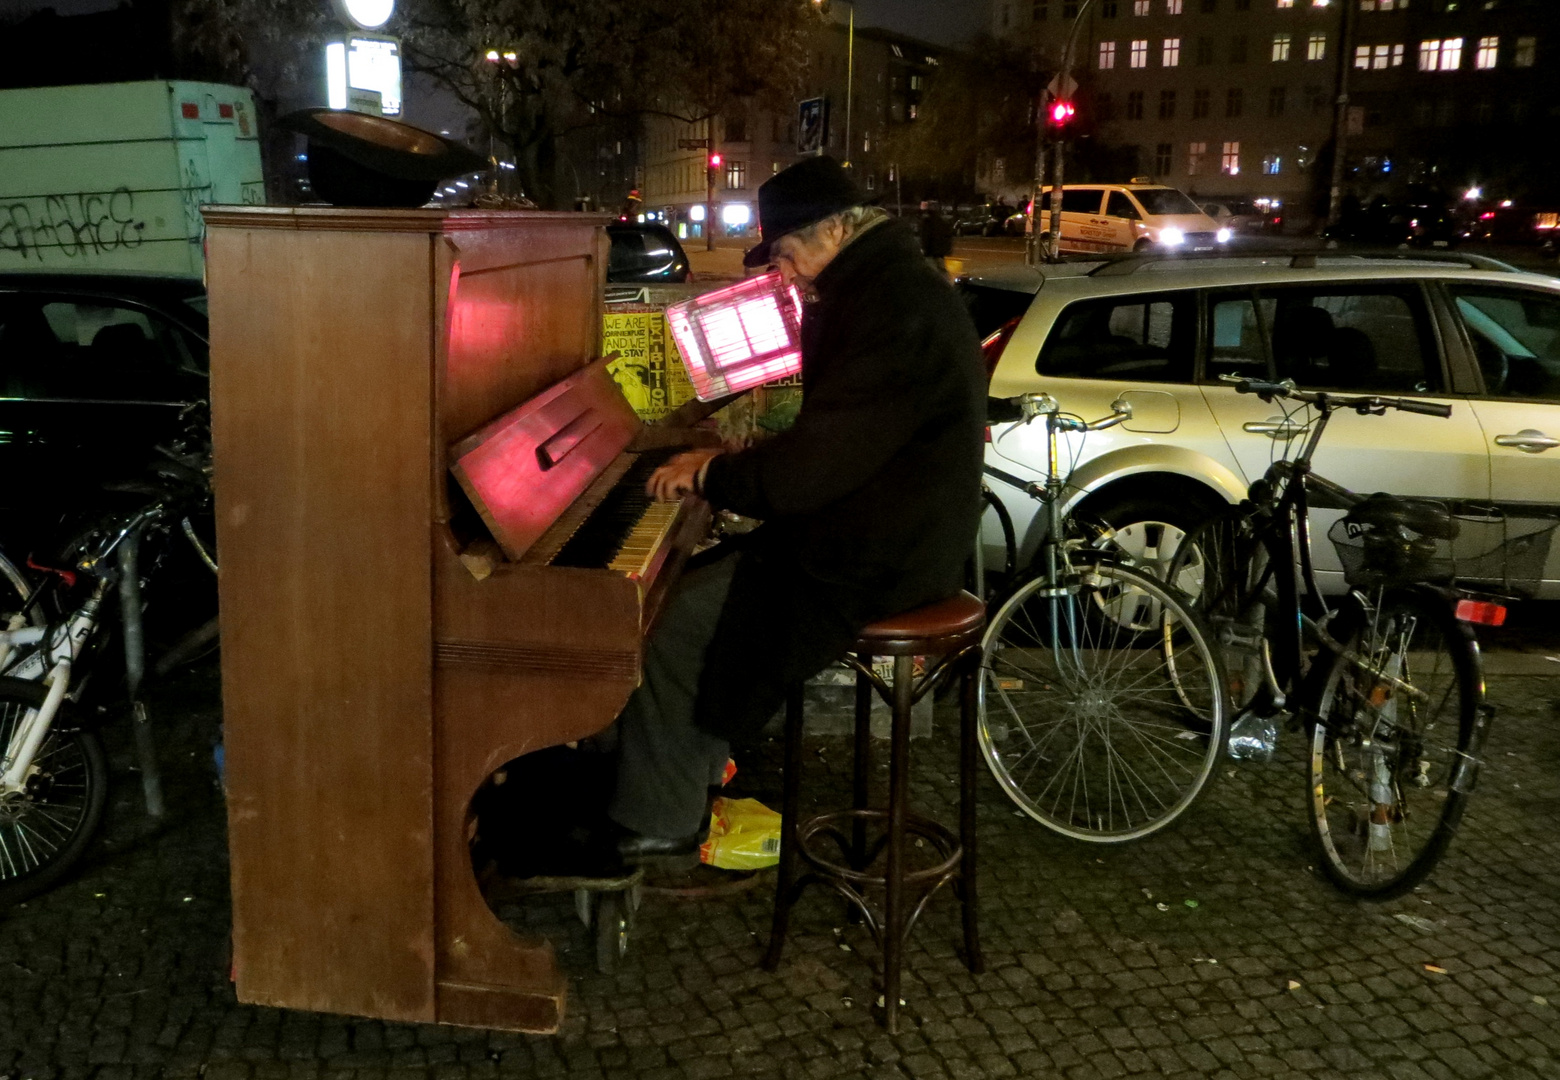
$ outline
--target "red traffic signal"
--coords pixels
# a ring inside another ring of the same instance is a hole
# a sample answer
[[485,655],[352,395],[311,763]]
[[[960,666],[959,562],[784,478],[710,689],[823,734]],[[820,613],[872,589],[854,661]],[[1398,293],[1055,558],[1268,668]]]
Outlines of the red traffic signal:
[[719,169],[723,163],[723,158],[721,154],[717,152],[711,152],[708,156],[708,167],[711,169]]
[[1067,126],[1075,116],[1076,110],[1073,104],[1067,100],[1057,100],[1050,105],[1048,112],[1048,120],[1053,127],[1060,128]]

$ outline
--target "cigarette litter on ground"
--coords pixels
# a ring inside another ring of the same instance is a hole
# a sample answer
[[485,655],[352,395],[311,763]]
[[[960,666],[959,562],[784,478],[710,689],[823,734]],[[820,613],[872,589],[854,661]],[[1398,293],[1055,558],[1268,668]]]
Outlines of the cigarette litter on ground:
[[1424,969],[1429,972],[1439,974],[1447,974],[1446,969],[1436,965],[1428,963],[1424,965]]

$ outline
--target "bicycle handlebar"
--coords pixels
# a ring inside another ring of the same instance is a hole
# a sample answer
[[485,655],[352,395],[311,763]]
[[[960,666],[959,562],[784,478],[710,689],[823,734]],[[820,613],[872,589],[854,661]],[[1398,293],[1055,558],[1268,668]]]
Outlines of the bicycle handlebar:
[[1052,395],[1042,392],[1031,392],[1006,400],[1018,408],[1023,423],[1027,424],[1041,415],[1048,417],[1048,425],[1058,432],[1091,432],[1103,430],[1120,424],[1132,417],[1131,403],[1120,397],[1112,403],[1112,414],[1094,421],[1087,421],[1060,413],[1059,403]]
[[1392,398],[1372,395],[1356,396],[1341,396],[1325,392],[1300,390],[1292,379],[1278,381],[1250,378],[1237,375],[1220,375],[1220,381],[1233,384],[1237,393],[1255,394],[1267,401],[1280,397],[1333,409],[1353,409],[1363,414],[1391,409],[1449,419],[1452,413],[1452,406],[1418,399]]

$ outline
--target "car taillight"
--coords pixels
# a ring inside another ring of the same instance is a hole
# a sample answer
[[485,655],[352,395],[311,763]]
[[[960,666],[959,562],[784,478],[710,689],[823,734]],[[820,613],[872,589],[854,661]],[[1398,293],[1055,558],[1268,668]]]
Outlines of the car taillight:
[[981,347],[987,378],[989,383],[1004,349],[1014,333],[1022,317],[1015,317],[982,340]]
[[1506,619],[1507,609],[1504,604],[1488,601],[1479,601],[1468,599],[1462,599],[1457,602],[1455,609],[1455,616],[1457,620],[1473,624],[1498,627],[1503,625]]

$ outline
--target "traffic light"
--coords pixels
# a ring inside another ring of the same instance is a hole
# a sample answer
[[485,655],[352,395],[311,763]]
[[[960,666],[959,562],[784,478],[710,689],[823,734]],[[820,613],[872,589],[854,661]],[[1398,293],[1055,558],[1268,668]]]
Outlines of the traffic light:
[[1047,115],[1048,126],[1055,132],[1059,134],[1066,132],[1075,116],[1076,110],[1071,101],[1064,99],[1057,99],[1048,106]]
[[717,170],[723,165],[723,156],[718,152],[711,152],[708,156],[708,168],[712,170]]

